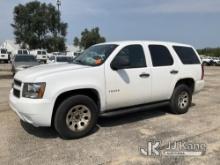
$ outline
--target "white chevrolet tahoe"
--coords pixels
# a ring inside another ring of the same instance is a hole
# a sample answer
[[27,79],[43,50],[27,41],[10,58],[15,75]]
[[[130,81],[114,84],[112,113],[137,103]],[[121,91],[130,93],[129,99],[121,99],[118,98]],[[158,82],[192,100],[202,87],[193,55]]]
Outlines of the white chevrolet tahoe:
[[188,45],[175,43],[148,41],[130,41],[128,42],[118,42],[106,43],[95,45],[86,50],[71,63],[67,64],[54,65],[52,64],[34,67],[17,73],[14,79],[13,88],[10,93],[10,107],[16,112],[20,119],[37,127],[42,126],[54,126],[57,132],[64,138],[78,138],[86,135],[95,127],[98,116],[103,116],[114,115],[136,111],[156,106],[169,105],[172,112],[176,114],[182,114],[187,112],[192,102],[192,95],[200,91],[204,86],[204,71],[198,54],[195,49]]

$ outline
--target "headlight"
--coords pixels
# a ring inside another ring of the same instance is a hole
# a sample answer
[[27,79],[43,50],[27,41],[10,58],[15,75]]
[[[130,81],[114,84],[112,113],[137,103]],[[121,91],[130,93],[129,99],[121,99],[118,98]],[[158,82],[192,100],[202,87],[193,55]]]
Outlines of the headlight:
[[47,83],[24,83],[23,89],[22,96],[26,98],[38,99],[43,98],[44,92],[45,92],[46,84]]

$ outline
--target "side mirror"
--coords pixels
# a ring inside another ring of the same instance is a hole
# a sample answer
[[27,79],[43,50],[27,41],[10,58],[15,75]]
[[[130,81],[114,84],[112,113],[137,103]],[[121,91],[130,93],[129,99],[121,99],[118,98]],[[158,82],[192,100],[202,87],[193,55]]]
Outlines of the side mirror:
[[124,69],[130,65],[130,61],[128,56],[118,56],[112,61],[111,66],[111,67],[113,70],[117,70]]

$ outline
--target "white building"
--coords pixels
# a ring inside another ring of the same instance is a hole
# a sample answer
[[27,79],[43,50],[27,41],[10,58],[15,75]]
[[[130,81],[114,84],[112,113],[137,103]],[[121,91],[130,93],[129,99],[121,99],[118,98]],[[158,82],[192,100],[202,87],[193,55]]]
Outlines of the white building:
[[6,48],[8,52],[12,53],[13,54],[16,50],[20,49],[20,46],[17,44],[16,43],[14,40],[8,40],[4,41],[0,47],[2,48]]

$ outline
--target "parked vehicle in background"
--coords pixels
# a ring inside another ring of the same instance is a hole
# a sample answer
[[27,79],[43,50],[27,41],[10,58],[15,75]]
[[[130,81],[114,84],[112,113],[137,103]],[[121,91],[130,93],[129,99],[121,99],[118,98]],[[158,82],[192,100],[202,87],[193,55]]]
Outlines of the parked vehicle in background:
[[82,52],[67,52],[67,56],[72,56],[74,58],[78,57]]
[[7,63],[8,63],[10,59],[9,60],[9,56],[7,50],[8,49],[2,48],[0,50],[0,62]]
[[215,65],[220,65],[220,58],[218,57],[213,57],[213,61],[215,62]]
[[188,45],[175,43],[165,42],[139,41],[130,41],[128,42],[114,42],[95,45],[86,50],[70,64],[52,65],[45,65],[28,69],[21,72],[15,75],[13,88],[10,93],[10,106],[18,115],[22,120],[36,126],[54,126],[57,132],[64,138],[79,138],[88,134],[96,125],[99,116],[108,116],[132,112],[158,106],[169,105],[172,112],[176,114],[182,114],[187,112],[191,105],[192,99],[192,95],[202,90],[204,86],[204,70],[197,52],[194,48]]
[[18,50],[17,50],[16,54],[23,55],[29,55],[31,53],[26,49],[20,49]]
[[15,55],[14,59],[12,63],[12,72],[14,76],[18,71],[21,71],[28,68],[39,65],[39,62],[37,61],[35,56],[31,55]]
[[212,58],[207,56],[203,56],[201,57],[202,61],[202,64],[205,66],[209,66],[213,65],[214,62]]
[[14,50],[11,57],[11,61],[12,63],[16,55],[29,55],[30,54],[29,50],[25,49],[17,49],[19,50]]
[[65,63],[72,63],[73,61],[73,57],[72,56],[68,56],[64,55],[66,56],[62,55],[58,55],[60,56],[53,56],[49,57],[47,64],[48,63],[52,63],[56,64]]
[[32,54],[37,57],[35,58],[41,63],[45,63],[43,64],[47,63],[47,62],[48,56],[47,58],[48,54],[47,56],[47,51],[42,49],[39,49],[31,51],[31,55]]

